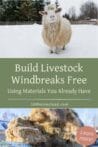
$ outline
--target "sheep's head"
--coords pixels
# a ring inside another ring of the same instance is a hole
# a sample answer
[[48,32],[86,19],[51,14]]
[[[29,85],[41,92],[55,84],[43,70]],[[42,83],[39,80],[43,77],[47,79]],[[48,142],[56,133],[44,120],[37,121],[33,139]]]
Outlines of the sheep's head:
[[61,8],[57,8],[55,4],[49,4],[51,5],[46,5],[44,9],[44,11],[41,11],[39,12],[44,18],[47,23],[52,23],[57,22],[57,21],[60,16]]

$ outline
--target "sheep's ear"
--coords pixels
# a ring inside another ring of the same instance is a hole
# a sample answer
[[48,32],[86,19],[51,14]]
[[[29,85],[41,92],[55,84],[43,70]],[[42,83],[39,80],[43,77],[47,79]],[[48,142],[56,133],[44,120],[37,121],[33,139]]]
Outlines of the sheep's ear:
[[43,15],[47,15],[47,12],[45,11],[39,11],[39,15],[40,13],[43,17]]
[[57,13],[62,11],[62,8],[57,8],[55,12]]

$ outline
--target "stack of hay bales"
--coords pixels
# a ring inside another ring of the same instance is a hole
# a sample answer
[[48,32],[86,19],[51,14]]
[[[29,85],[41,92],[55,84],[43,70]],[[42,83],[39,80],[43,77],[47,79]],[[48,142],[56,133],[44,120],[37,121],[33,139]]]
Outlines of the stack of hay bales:
[[77,114],[72,110],[70,109],[40,109],[36,108],[38,109],[32,109],[32,111],[27,118],[17,118],[13,120],[9,123],[8,128],[6,131],[6,140],[12,142],[19,142],[26,143],[34,145],[39,145],[42,143],[47,144],[47,146],[52,147],[53,145],[56,146],[63,147],[63,143],[65,147],[66,142],[70,142],[73,143],[77,142],[76,137],[77,129],[83,125]]
[[37,144],[43,142],[47,141],[46,140],[45,136],[44,136],[38,126],[33,125],[28,119],[29,118],[19,118],[21,117],[17,118],[11,121],[8,125],[8,129],[6,131],[6,140],[12,142],[18,142],[30,144]]

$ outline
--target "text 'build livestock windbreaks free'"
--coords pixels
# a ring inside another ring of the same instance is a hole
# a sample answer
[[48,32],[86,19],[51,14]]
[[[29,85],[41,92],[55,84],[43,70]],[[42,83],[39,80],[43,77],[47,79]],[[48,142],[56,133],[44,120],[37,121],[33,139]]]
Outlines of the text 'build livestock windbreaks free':
[[[76,85],[76,84],[80,85],[83,84],[83,85],[87,84],[87,78],[83,76],[84,77],[77,77],[77,74],[80,73],[84,73],[84,67],[79,63],[74,64],[76,65],[65,65],[67,64],[59,65],[55,65],[43,64],[39,64],[36,62],[35,64],[31,63],[28,64],[24,66],[19,64],[15,64],[15,68],[14,70],[15,74],[18,74],[14,76],[11,76],[12,85],[13,84],[39,84],[37,85],[42,84],[48,84],[46,85],[51,84],[51,85],[54,84],[71,84]],[[71,74],[72,73],[76,73],[76,75],[75,77],[67,74]],[[37,74],[41,73],[41,75],[40,76]],[[61,73],[63,74],[60,74]]]

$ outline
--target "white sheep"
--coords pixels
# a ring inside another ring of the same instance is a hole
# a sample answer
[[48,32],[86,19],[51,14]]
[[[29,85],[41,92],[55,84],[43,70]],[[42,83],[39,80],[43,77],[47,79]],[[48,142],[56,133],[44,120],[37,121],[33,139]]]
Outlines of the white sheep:
[[42,35],[44,41],[50,48],[50,52],[53,53],[58,53],[62,50],[64,50],[66,45],[69,43],[71,36],[72,32],[70,22],[65,18],[63,18],[60,14],[61,10],[62,9],[58,7],[57,8],[55,4],[50,4],[45,6],[44,11],[40,11],[39,13],[43,16],[42,19],[43,28]]

